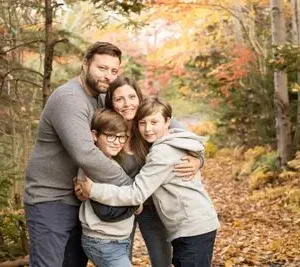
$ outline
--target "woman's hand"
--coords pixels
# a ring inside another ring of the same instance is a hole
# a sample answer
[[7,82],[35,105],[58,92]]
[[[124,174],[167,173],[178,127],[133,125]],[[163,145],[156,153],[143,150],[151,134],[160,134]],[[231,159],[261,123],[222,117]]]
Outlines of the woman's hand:
[[174,167],[174,171],[175,171],[177,176],[182,177],[183,177],[183,180],[191,180],[200,168],[201,167],[201,163],[200,159],[192,156],[186,156],[181,159],[181,160],[185,162],[178,164],[177,163]]
[[143,204],[141,204],[139,208],[133,213],[136,215],[138,215],[142,213],[143,209]]

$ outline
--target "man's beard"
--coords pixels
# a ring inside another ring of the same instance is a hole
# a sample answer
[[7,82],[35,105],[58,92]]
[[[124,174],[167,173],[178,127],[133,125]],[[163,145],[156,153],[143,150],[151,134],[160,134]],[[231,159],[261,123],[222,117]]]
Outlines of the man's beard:
[[93,78],[90,73],[89,70],[88,70],[86,74],[85,81],[86,85],[92,90],[92,93],[96,93],[98,95],[100,93],[105,93],[107,90],[104,88],[100,88],[98,85],[98,81]]

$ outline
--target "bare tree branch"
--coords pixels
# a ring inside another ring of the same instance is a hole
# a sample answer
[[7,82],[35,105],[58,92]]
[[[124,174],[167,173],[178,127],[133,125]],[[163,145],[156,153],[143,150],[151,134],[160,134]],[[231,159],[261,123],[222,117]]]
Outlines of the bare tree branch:
[[[260,54],[264,54],[263,53],[260,48],[255,45],[251,39],[251,38],[248,32],[244,23],[240,17],[238,16],[231,10],[230,9],[218,4],[211,4],[211,6],[216,7],[218,7],[226,11],[227,12],[239,21],[240,24],[244,33],[246,36],[246,38],[251,46],[255,54],[259,57]],[[257,51],[258,49],[259,51],[259,52]]]
[[41,83],[40,85],[36,83],[26,80],[21,79],[17,79],[12,81],[16,81],[16,83],[17,83],[21,82],[30,84],[36,87],[42,88],[42,87]]
[[43,43],[46,41],[39,39],[41,40],[36,40],[20,44],[5,51],[0,51],[0,55],[4,55],[9,52],[18,48],[23,47],[21,46],[25,46],[35,43]]
[[4,86],[4,83],[7,76],[16,71],[25,71],[30,72],[36,74],[42,78],[44,77],[43,74],[35,70],[28,68],[14,68],[16,69],[11,69],[11,70],[7,72],[1,77],[2,79],[0,87],[0,91],[1,93]]

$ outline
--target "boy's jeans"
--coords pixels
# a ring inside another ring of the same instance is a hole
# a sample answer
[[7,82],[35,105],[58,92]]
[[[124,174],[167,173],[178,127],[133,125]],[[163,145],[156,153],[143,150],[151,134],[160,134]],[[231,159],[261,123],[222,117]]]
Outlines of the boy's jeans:
[[216,235],[216,231],[211,232],[200,235],[188,237],[180,237],[172,241],[173,251],[173,257],[172,262],[175,267],[210,267],[212,259],[213,253],[214,244]]
[[105,239],[95,238],[83,235],[82,236],[82,246],[84,251],[89,259],[98,267],[132,267],[129,259],[129,255],[130,239],[115,240],[109,239]]

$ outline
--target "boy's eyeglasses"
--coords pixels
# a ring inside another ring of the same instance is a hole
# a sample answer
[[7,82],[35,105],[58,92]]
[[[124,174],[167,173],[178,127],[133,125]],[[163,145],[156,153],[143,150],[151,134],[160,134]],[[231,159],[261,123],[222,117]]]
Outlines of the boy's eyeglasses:
[[108,134],[104,132],[100,132],[106,136],[106,138],[107,142],[111,143],[115,142],[116,139],[118,139],[120,143],[121,144],[125,144],[128,138],[128,136],[126,135],[119,136],[111,134]]

